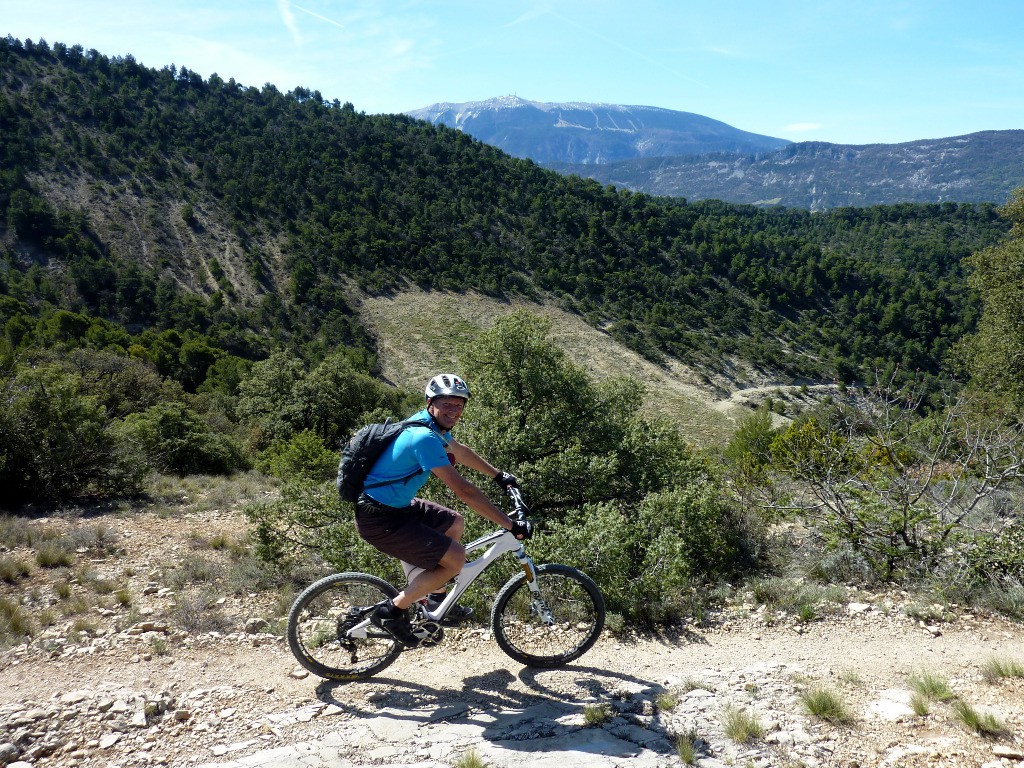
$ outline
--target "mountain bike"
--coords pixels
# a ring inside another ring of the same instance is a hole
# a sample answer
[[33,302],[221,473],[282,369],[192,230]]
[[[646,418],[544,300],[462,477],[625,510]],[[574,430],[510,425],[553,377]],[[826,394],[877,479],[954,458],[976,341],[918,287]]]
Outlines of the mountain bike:
[[[422,648],[437,645],[444,638],[443,619],[470,585],[505,553],[514,553],[522,569],[497,592],[490,615],[490,625],[499,648],[516,661],[531,667],[556,667],[580,657],[596,643],[605,622],[604,598],[593,580],[577,569],[561,564],[536,565],[526,553],[525,544],[503,528],[464,545],[467,553],[485,550],[474,560],[469,560],[455,579],[445,599],[431,612],[424,601],[417,602],[411,624]],[[397,595],[399,590],[382,578],[367,573],[347,572],[330,575],[310,585],[294,601],[287,620],[287,643],[302,667],[329,680],[365,680],[391,665],[406,647],[393,637],[370,623],[369,615],[380,601]],[[518,488],[508,488],[514,519],[525,519],[528,509]]]

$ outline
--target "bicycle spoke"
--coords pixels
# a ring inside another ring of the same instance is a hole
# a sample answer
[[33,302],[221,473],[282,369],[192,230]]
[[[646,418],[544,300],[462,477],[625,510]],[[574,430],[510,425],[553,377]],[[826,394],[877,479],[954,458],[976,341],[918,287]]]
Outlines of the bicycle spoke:
[[539,596],[530,590],[524,578],[515,579],[505,586],[496,601],[492,617],[492,623],[498,645],[512,657],[529,665],[552,666],[568,662],[583,654],[597,640],[604,622],[604,606],[599,591],[588,577],[566,566],[547,565],[538,567]]
[[329,679],[361,679],[371,676],[393,662],[402,650],[392,637],[372,627],[361,633],[362,637],[353,636],[348,630],[363,622],[368,608],[394,593],[393,588],[384,581],[365,574],[339,574],[322,580],[308,588],[296,601],[290,613],[288,623],[288,640],[291,650],[302,665],[319,676]]

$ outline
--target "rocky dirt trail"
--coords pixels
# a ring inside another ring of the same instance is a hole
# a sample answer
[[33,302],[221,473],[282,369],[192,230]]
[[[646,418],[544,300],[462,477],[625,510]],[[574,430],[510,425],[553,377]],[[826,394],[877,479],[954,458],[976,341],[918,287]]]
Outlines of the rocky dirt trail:
[[[30,643],[9,648],[0,655],[0,765],[107,767],[148,765],[263,768],[391,765],[433,767],[460,765],[472,751],[488,766],[683,766],[678,741],[695,744],[691,760],[704,768],[723,766],[1023,766],[1024,758],[1024,681],[1014,678],[987,683],[981,669],[989,658],[1024,661],[1024,630],[1020,625],[963,610],[946,612],[946,621],[926,625],[901,611],[905,595],[860,596],[833,616],[808,623],[741,604],[666,636],[606,636],[578,662],[559,670],[527,670],[503,655],[481,623],[450,631],[440,648],[411,650],[374,680],[357,683],[327,683],[300,671],[281,637],[265,631],[271,595],[224,595],[217,608],[234,617],[234,627],[222,632],[185,631],[170,619],[175,590],[161,581],[201,532],[245,529],[237,512],[211,510],[167,518],[145,512],[117,518],[122,555],[94,563],[95,567],[127,573],[132,605],[94,609],[88,633],[57,622]],[[986,740],[959,723],[950,703],[933,702],[927,715],[913,713],[908,677],[917,671],[944,677],[959,698],[1003,723],[1005,734]],[[855,719],[847,725],[831,725],[806,713],[800,694],[818,686],[840,695]],[[44,584],[3,585],[5,600],[21,588],[33,604],[47,601]],[[759,726],[747,743],[737,742],[732,724],[741,716]],[[49,519],[47,525],[76,524]]]

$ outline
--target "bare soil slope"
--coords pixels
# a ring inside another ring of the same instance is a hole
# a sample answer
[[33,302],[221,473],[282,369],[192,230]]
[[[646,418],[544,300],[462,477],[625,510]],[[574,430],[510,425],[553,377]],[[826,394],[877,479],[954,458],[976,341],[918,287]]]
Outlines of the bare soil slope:
[[522,309],[551,320],[553,341],[576,363],[598,380],[613,376],[631,376],[647,386],[646,407],[675,420],[685,438],[702,447],[726,442],[734,429],[737,418],[768,397],[787,402],[791,413],[811,402],[816,391],[778,380],[737,360],[727,361],[727,376],[694,369],[672,360],[662,367],[625,348],[605,333],[589,326],[578,316],[551,305],[530,303],[520,300],[505,302],[472,293],[458,294],[409,290],[388,297],[368,298],[351,297],[359,306],[360,318],[377,338],[380,365],[388,381],[417,391],[437,370],[457,367],[457,348],[493,325],[495,318]]

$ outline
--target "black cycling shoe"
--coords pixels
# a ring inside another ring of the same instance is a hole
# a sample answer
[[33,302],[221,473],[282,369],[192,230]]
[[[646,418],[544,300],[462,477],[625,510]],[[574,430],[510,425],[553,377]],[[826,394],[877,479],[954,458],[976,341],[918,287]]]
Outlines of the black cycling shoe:
[[[473,609],[470,607],[454,605],[447,613],[441,621],[445,624],[458,624],[470,617],[473,613]],[[433,612],[437,610],[444,598],[443,596],[439,599],[431,595],[426,598],[426,606],[429,612]]]
[[416,648],[422,640],[413,631],[406,611],[395,606],[388,600],[379,604],[370,615],[370,623],[386,632],[408,648]]

